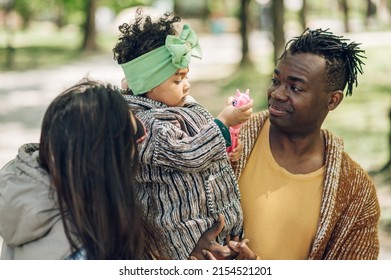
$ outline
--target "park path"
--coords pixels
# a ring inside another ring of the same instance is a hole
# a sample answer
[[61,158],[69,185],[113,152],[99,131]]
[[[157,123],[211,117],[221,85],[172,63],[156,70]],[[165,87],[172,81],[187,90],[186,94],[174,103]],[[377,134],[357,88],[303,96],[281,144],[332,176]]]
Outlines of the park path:
[[[16,156],[17,150],[22,144],[30,142],[38,142],[42,117],[49,103],[64,89],[74,84],[86,75],[104,82],[108,82],[119,86],[123,75],[121,69],[112,58],[112,54],[108,53],[104,55],[90,56],[75,62],[53,68],[29,70],[18,72],[12,71],[0,73],[0,167]],[[208,100],[213,92],[203,92],[209,88],[203,88],[202,81],[214,80],[229,77],[235,70],[235,64],[240,60],[240,38],[234,34],[222,34],[217,36],[205,35],[200,37],[200,41],[203,48],[203,60],[194,59],[191,65],[190,77],[193,89],[192,95],[208,108]],[[362,41],[364,48],[376,44],[386,44],[391,46],[391,33],[373,33],[364,35],[360,33],[349,36],[352,40]],[[271,50],[271,45],[265,34],[258,32],[251,35],[252,55],[259,56]],[[389,235],[382,232],[380,236],[382,245],[380,259],[391,260],[391,239]],[[380,203],[391,210],[391,193],[385,189],[381,189]],[[220,96],[221,105],[226,101]],[[199,96],[196,91],[200,90]]]

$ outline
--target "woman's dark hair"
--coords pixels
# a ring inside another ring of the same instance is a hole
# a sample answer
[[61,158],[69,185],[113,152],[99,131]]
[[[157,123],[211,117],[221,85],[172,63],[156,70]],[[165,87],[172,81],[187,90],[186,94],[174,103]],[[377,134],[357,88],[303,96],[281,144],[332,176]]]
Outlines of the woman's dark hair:
[[318,29],[312,30],[308,28],[299,36],[295,37],[286,44],[285,50],[280,59],[284,57],[288,53],[294,54],[299,53],[311,53],[323,57],[326,61],[326,69],[328,90],[344,90],[347,84],[346,95],[352,95],[354,85],[357,86],[357,75],[363,73],[362,67],[363,63],[362,59],[366,58],[363,54],[365,51],[358,48],[359,44],[354,42],[348,42],[349,40],[333,34],[327,30]]
[[137,167],[137,153],[135,130],[132,124],[128,105],[118,89],[85,78],[79,83],[61,93],[49,106],[44,116],[40,140],[40,151],[39,160],[41,165],[50,174],[57,197],[66,235],[74,251],[82,247],[85,251],[88,259],[143,259],[146,251],[144,245],[148,236],[145,231],[144,223],[135,197],[133,183],[134,174]]

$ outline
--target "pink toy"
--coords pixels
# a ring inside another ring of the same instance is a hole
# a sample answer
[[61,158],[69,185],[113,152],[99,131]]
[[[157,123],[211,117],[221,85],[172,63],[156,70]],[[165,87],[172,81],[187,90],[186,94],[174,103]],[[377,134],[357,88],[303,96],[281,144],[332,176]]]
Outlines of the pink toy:
[[[240,92],[238,88],[232,102],[232,106],[239,107],[246,104],[251,101],[249,94],[249,89],[247,89],[245,93]],[[241,124],[233,126],[232,125],[229,129],[231,138],[231,146],[227,148],[227,152],[231,152],[237,145],[238,135],[239,137],[240,128]]]

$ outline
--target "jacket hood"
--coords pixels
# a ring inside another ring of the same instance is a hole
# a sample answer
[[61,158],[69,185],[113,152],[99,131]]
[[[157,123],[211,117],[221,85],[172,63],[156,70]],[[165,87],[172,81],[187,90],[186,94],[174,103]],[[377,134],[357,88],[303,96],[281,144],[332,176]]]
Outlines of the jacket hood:
[[19,148],[17,157],[4,166],[0,171],[0,232],[5,243],[11,246],[20,246],[24,244],[38,239],[48,234],[56,222],[60,220],[59,210],[53,197],[53,192],[50,191],[50,180],[46,171],[40,167],[37,160],[38,156],[38,144],[26,144]]

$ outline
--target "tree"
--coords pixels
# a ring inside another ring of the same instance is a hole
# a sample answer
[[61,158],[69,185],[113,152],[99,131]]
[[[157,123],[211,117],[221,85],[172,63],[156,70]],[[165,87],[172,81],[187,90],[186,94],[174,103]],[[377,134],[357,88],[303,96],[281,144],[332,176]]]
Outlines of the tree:
[[370,21],[376,14],[376,6],[373,0],[367,0],[366,11],[366,15],[365,20],[366,26],[368,26]]
[[249,8],[250,0],[240,0],[241,4],[239,12],[240,28],[240,34],[242,42],[242,57],[240,62],[240,66],[242,66],[252,64],[251,60],[249,56],[249,40],[248,36],[249,30]]
[[84,51],[96,51],[97,49],[96,35],[95,16],[96,8],[97,4],[97,0],[87,0],[85,3],[84,12],[85,10],[85,21],[83,25],[84,36],[81,49]]
[[302,0],[302,4],[301,8],[299,12],[300,20],[300,21],[303,31],[306,27],[307,29],[307,2],[306,0]]
[[388,171],[386,172],[390,172],[391,170],[391,110],[390,108],[389,115],[389,130],[390,130],[388,138],[388,145],[389,151],[388,160],[387,162],[381,170],[383,172]]
[[285,45],[285,41],[284,22],[285,22],[284,17],[285,6],[284,5],[284,0],[275,0],[273,1],[272,2],[272,15],[273,25],[272,30],[273,34],[274,56],[274,62],[276,62],[280,55],[281,55]]
[[4,22],[4,26],[7,33],[6,46],[6,60],[5,64],[6,68],[10,69],[13,67],[14,63],[14,54],[15,50],[13,46],[13,27],[10,26],[9,21],[9,15],[11,11],[15,8],[16,0],[8,0],[6,1],[2,1],[1,6],[3,10],[4,8],[4,14],[3,18]]
[[179,3],[179,0],[173,0],[173,12],[178,15],[180,15],[182,12],[181,7]]
[[340,0],[339,5],[340,3],[340,8],[342,9],[343,15],[343,20],[345,32],[350,32],[349,21],[349,9],[348,0]]

